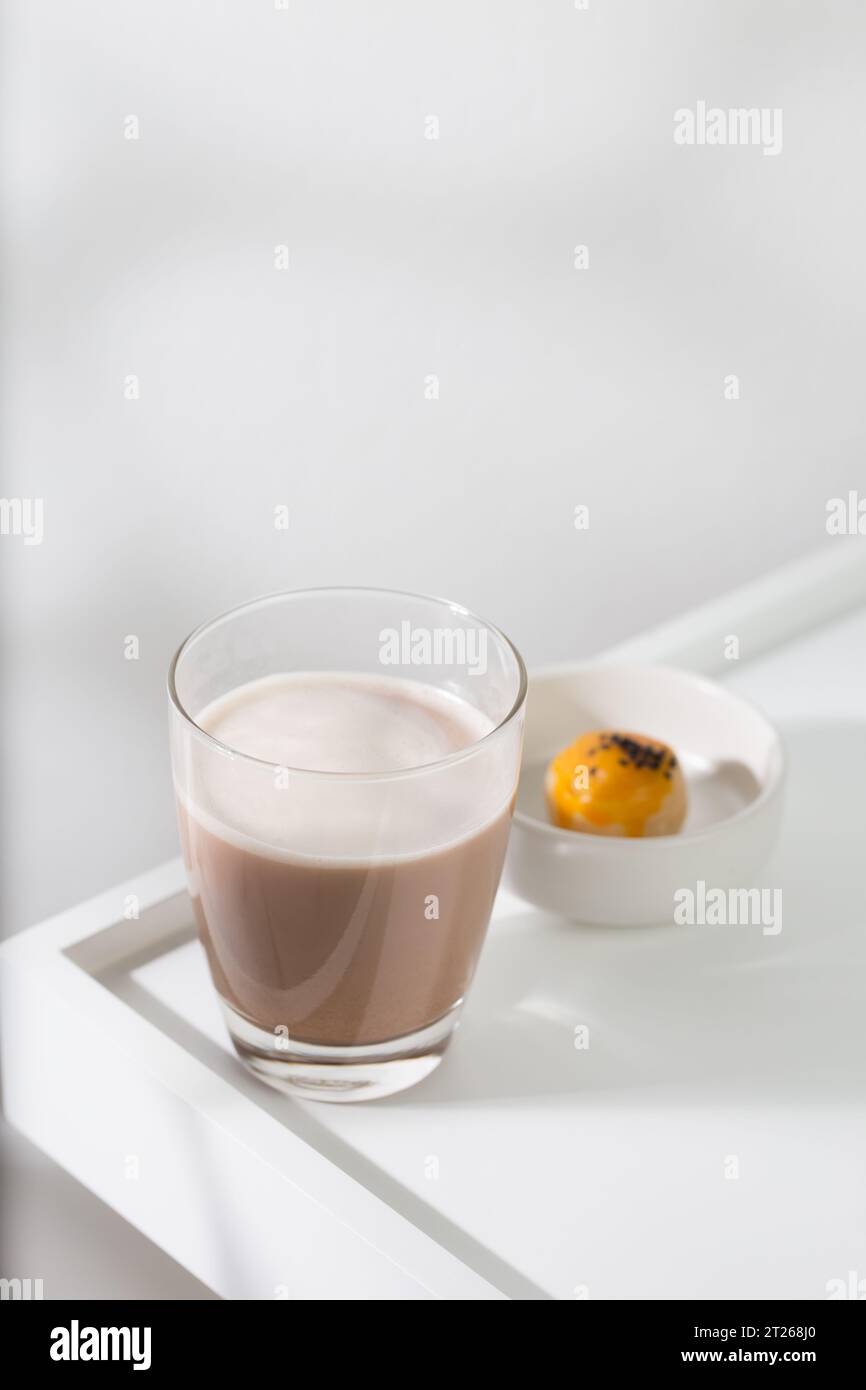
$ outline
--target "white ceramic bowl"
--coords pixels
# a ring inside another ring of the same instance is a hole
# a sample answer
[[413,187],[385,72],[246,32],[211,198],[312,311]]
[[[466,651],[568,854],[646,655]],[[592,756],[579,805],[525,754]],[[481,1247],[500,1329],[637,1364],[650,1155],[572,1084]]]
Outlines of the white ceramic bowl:
[[[505,873],[507,887],[541,908],[589,924],[643,924],[673,921],[676,891],[704,881],[708,889],[761,886],[756,876],[772,848],[779,826],[785,770],[783,746],[776,730],[756,708],[707,679],[668,667],[593,664],[539,674],[530,679],[522,774]],[[550,823],[544,802],[544,774],[549,758],[584,732],[598,729],[623,730],[664,740],[677,752],[688,784],[689,809],[685,825],[678,835],[626,839],[560,829]]]

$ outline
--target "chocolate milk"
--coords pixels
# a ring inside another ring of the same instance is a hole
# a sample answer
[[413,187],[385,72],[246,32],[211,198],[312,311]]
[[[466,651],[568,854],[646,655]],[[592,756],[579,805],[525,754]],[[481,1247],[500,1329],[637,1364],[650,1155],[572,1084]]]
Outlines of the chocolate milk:
[[179,799],[179,818],[196,919],[217,990],[230,1008],[270,1035],[285,1029],[291,1041],[337,1047],[382,1043],[426,1028],[459,1004],[471,980],[491,913],[507,842],[513,797],[473,826],[467,781],[458,801],[442,786],[455,780],[407,771],[460,754],[492,730],[491,721],[467,701],[420,683],[380,677],[317,675],[272,677],[240,688],[202,711],[196,722],[227,747],[279,767],[249,768],[260,779],[250,787],[241,784],[228,754],[224,781],[207,787],[202,806]]

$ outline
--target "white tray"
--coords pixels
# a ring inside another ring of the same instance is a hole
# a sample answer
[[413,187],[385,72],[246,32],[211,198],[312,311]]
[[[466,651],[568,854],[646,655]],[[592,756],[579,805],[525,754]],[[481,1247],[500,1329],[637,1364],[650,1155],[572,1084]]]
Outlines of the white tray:
[[[818,556],[617,651],[631,659],[669,661],[715,671],[777,719],[788,742],[791,772],[783,840],[763,882],[783,889],[783,931],[774,937],[750,927],[580,929],[501,894],[459,1035],[441,1067],[425,1084],[390,1100],[340,1108],[290,1102],[248,1076],[229,1050],[175,861],[10,940],[2,949],[4,1106],[14,1124],[205,1283],[229,1298],[487,1299],[510,1298],[825,1297],[829,1281],[866,1269],[866,1028],[862,777],[866,762],[866,552],[856,541],[841,541]],[[742,660],[724,664],[721,637],[739,634]],[[573,1046],[577,1026],[589,1026],[589,1049]],[[132,894],[139,902],[139,920],[124,919]]]

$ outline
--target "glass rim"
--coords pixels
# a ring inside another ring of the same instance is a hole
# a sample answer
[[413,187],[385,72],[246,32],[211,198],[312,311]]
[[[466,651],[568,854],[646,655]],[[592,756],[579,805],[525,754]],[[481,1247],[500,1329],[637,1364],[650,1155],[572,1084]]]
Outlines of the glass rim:
[[[473,756],[488,741],[499,735],[515,719],[525,702],[528,686],[527,671],[521,654],[509,637],[497,626],[461,604],[438,596],[373,586],[334,585],[275,591],[243,602],[196,626],[180,643],[169,664],[167,686],[170,704],[195,735],[216,753],[276,771],[284,771],[293,776],[325,779],[347,782],[377,782],[414,776],[464,761]],[[487,733],[467,746],[432,762],[381,772],[352,773],[291,767],[247,754],[224,743],[199,725],[183,704],[177,690],[176,675],[180,661],[194,641],[219,624],[251,608],[284,599],[329,595],[362,594],[419,601],[441,605],[492,632],[512,655],[517,666],[518,688],[515,699],[505,716]]]

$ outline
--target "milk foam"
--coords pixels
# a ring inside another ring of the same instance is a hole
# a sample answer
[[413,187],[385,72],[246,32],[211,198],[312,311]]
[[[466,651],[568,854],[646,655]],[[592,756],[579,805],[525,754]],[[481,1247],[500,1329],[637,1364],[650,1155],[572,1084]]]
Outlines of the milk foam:
[[195,719],[198,725],[232,750],[290,769],[355,774],[390,772],[428,765],[472,745],[492,730],[493,720],[459,696],[429,685],[396,678],[325,672],[274,675],[241,686],[208,705]]
[[[353,863],[411,858],[461,842],[504,812],[515,792],[514,746],[491,739],[469,758],[435,768],[441,760],[474,746],[496,727],[490,717],[459,696],[426,684],[387,676],[316,672],[271,676],[239,686],[202,709],[195,722],[230,750],[261,762],[223,755],[190,740],[176,791],[187,812],[212,834],[240,848],[282,860]],[[418,768],[417,776],[382,779],[381,775]],[[309,777],[310,772],[345,776]]]

